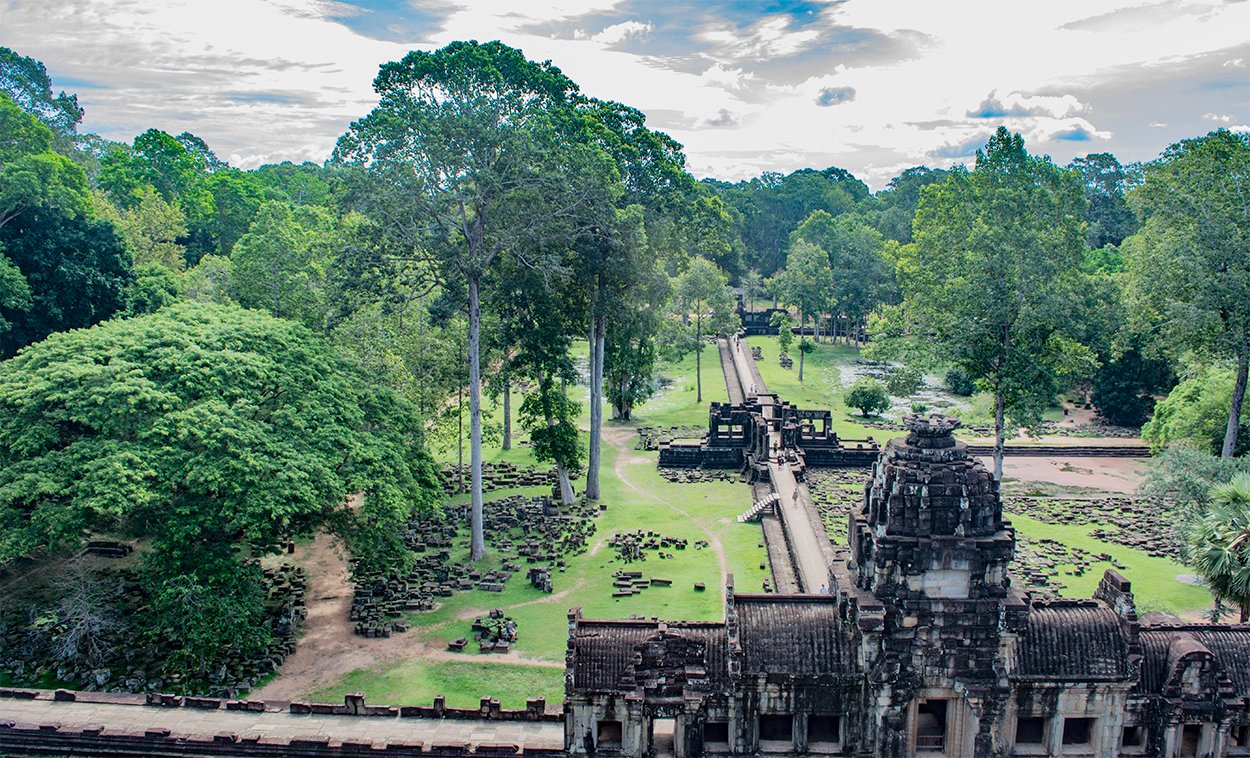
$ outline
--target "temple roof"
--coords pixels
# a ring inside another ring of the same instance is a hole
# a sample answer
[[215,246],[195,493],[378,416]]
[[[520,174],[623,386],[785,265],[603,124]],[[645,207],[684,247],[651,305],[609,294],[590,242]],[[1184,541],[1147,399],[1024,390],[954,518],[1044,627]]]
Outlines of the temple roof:
[[743,658],[743,673],[748,675],[758,673],[784,673],[802,676],[830,674],[841,675],[855,674],[855,656],[843,621],[839,618],[834,598],[823,596],[737,595],[735,599]]
[[1143,627],[1141,634],[1143,660],[1142,673],[1138,691],[1153,694],[1161,693],[1177,661],[1186,655],[1208,653],[1213,656],[1220,670],[1227,675],[1240,697],[1250,696],[1250,625],[1179,625],[1175,626]]
[[1026,626],[1016,646],[1015,677],[1025,679],[1064,681],[1085,680],[1123,680],[1129,677],[1129,643],[1122,619],[1105,605],[1092,601],[1055,601],[1050,603],[1038,603],[1031,609]]
[[726,642],[724,625],[720,623],[678,622],[668,623],[646,620],[603,621],[599,620],[578,620],[570,641],[572,656],[573,690],[577,692],[602,691],[619,691],[622,678],[637,673],[633,668],[643,645],[664,635],[685,637],[705,644],[706,655],[703,661],[682,661],[673,663],[700,665],[706,668],[709,686],[719,690],[727,687]]

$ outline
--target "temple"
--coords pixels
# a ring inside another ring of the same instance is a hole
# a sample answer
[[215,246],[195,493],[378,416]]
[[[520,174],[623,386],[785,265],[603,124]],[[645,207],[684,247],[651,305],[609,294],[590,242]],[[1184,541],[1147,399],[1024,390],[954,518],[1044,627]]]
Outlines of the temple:
[[[952,434],[959,422],[943,416],[910,416],[907,437],[890,441],[874,461],[863,500],[848,524],[849,545],[828,567],[828,594],[739,594],[730,579],[725,589],[725,622],[595,621],[570,612],[566,668],[566,750],[573,755],[751,755],[763,753],[862,756],[1250,756],[1250,625],[1190,625],[1157,613],[1139,619],[1129,581],[1109,570],[1090,600],[1037,601],[1012,582],[1009,569],[1017,545],[994,478]],[[756,444],[752,425],[788,416],[759,408],[743,418],[731,411],[711,439]],[[790,416],[797,429],[805,419]]]

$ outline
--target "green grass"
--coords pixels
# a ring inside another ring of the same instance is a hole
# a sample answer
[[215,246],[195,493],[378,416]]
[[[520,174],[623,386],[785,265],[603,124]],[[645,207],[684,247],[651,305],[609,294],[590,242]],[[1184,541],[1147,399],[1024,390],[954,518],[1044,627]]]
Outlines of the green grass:
[[563,697],[562,670],[515,664],[467,660],[463,662],[410,660],[376,670],[360,670],[351,673],[332,685],[315,690],[307,696],[310,702],[340,702],[345,692],[364,691],[372,704],[430,704],[436,694],[447,694],[447,705],[451,707],[476,707],[483,695],[498,698],[504,708],[522,708],[529,697],[545,697],[549,703],[560,703]]
[[[1098,527],[1094,525],[1063,525],[1044,522],[1019,513],[1010,513],[1008,517],[1019,533],[1028,539],[1036,541],[1042,538],[1054,539],[1069,547],[1080,548],[1093,554],[1108,553],[1126,568],[1120,572],[1132,582],[1135,599],[1140,613],[1155,611],[1183,612],[1211,608],[1211,596],[1205,588],[1177,581],[1177,574],[1193,573],[1191,569],[1170,559],[1153,557],[1133,548],[1103,541],[1090,536],[1089,532]],[[1092,561],[1087,572],[1081,577],[1064,575],[1062,565],[1055,581],[1063,585],[1063,597],[1086,598],[1091,597],[1105,570],[1114,567],[1109,563]]]

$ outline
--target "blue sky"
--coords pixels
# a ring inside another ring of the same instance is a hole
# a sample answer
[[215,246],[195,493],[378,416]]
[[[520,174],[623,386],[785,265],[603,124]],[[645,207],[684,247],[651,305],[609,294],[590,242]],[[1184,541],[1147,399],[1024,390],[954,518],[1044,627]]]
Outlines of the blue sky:
[[693,0],[156,0],[0,0],[0,43],[46,62],[56,85],[78,93],[87,113],[84,129],[125,141],[149,127],[200,134],[222,157],[243,168],[281,160],[324,160],[347,124],[374,105],[370,83],[380,63],[457,39],[502,39],[537,59],[551,59],[593,96],[625,102],[647,113],[650,125],[682,141],[694,174],[734,180],[769,172],[835,165],[849,169],[877,190],[908,165],[948,166],[967,161],[1000,122],[1024,135],[1029,149],[1064,163],[1085,153],[1111,151],[1125,161],[1151,159],[1171,142],[1222,127],[1250,130],[1250,0],[1045,0],[888,0],[779,0],[716,2]]

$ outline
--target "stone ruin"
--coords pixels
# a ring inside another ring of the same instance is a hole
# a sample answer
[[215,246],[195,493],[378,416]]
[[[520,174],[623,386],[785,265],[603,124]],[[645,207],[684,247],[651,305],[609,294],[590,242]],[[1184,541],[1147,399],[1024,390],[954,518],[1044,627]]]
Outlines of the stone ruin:
[[356,634],[367,637],[386,637],[409,630],[406,613],[433,610],[439,599],[470,590],[501,592],[510,578],[527,566],[540,565],[545,568],[551,585],[551,572],[564,572],[567,558],[584,552],[595,529],[595,517],[602,506],[581,501],[565,510],[551,497],[529,497],[517,495],[484,503],[485,532],[490,553],[500,559],[498,568],[484,569],[465,561],[451,561],[452,550],[464,540],[469,520],[469,505],[445,506],[442,512],[417,515],[409,520],[403,541],[414,556],[413,568],[405,575],[353,571],[354,593],[351,614]]
[[868,756],[1194,756],[1250,755],[1250,624],[1186,624],[1173,617],[1151,614],[1139,619],[1130,583],[1115,570],[1107,570],[1090,600],[1039,600],[1010,573],[1018,546],[996,480],[952,433],[959,423],[952,418],[909,416],[907,437],[890,441],[878,456],[849,519],[847,546],[829,567],[829,595],[750,595],[725,587],[725,622],[601,621],[570,612],[566,668],[566,750],[573,756],[816,754]]
[[833,429],[832,411],[827,410],[801,409],[770,394],[758,394],[739,404],[713,402],[710,407],[708,429],[699,440],[674,440],[658,445],[660,468],[723,469],[748,471],[756,475],[766,475],[763,464],[778,453],[770,449],[770,432],[780,432],[781,449],[786,455],[797,456],[798,471],[806,467],[867,467],[875,459],[880,449],[873,440],[841,440]]

